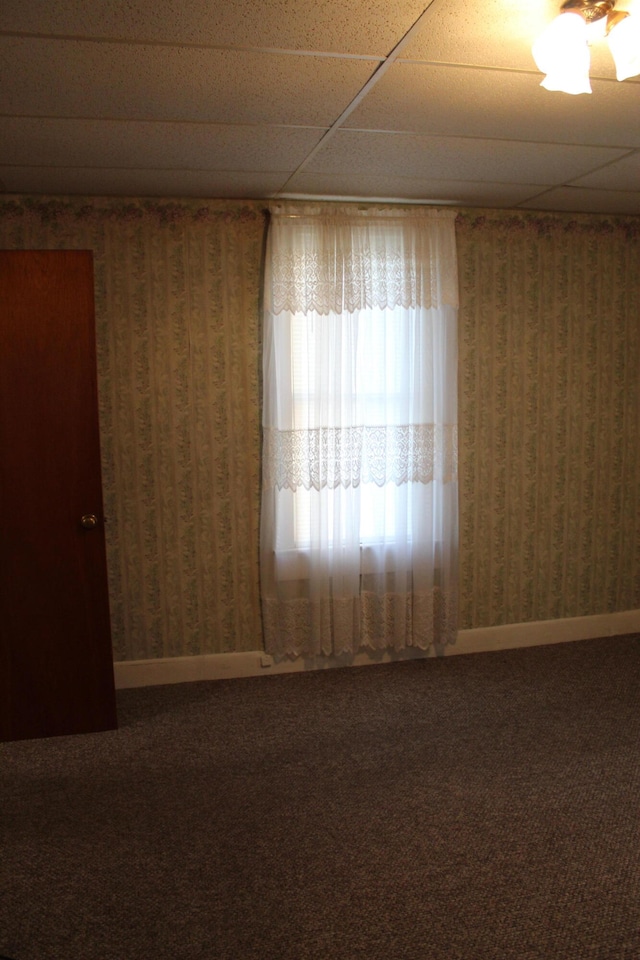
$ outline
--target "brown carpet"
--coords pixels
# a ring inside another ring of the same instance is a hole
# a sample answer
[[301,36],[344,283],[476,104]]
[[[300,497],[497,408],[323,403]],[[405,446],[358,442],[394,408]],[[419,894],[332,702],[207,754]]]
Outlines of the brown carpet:
[[640,948],[640,636],[635,636],[373,667],[123,691],[119,695],[120,731],[0,745],[0,953],[16,960],[356,960],[639,960]]

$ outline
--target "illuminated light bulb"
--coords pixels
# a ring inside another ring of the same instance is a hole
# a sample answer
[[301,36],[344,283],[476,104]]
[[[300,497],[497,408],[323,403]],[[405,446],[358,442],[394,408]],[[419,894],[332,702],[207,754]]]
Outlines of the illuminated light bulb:
[[534,43],[532,49],[533,57],[539,69],[548,76],[540,83],[545,89],[573,94],[592,93],[589,78],[590,57],[588,45],[587,24],[579,13],[567,12],[561,14],[552,21]]
[[621,81],[640,74],[640,17],[629,14],[621,19],[611,27],[608,37],[608,41],[611,53],[615,63],[617,80]]

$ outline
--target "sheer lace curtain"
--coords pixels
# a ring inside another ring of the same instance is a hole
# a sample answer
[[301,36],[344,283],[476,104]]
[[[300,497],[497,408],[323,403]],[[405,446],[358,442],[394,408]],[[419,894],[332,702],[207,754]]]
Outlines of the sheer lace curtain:
[[276,656],[350,655],[361,649],[441,648],[455,639],[457,624],[457,284],[454,213],[427,209],[360,208],[353,205],[276,205],[271,210],[265,276],[263,460],[261,571],[266,649]]

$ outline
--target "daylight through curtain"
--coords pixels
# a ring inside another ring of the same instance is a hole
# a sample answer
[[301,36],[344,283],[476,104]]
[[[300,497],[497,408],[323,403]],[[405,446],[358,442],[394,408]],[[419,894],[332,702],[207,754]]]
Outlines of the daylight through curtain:
[[457,272],[453,213],[421,209],[359,208],[349,205],[279,205],[272,210],[265,276],[263,471],[261,566],[266,648],[275,655],[341,655],[367,649],[440,648],[455,639],[457,620],[457,349]]

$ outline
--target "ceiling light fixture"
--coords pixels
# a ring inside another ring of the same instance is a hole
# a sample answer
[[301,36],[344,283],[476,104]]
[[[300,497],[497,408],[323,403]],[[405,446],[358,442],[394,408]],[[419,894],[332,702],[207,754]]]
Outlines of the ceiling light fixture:
[[547,75],[540,85],[549,90],[576,94],[592,92],[589,77],[590,60],[589,45],[596,40],[606,38],[615,64],[617,80],[621,81],[640,74],[640,18],[627,11],[615,10],[615,0],[567,0],[561,7],[561,13],[546,28],[534,43],[532,49],[534,60],[541,71]]

